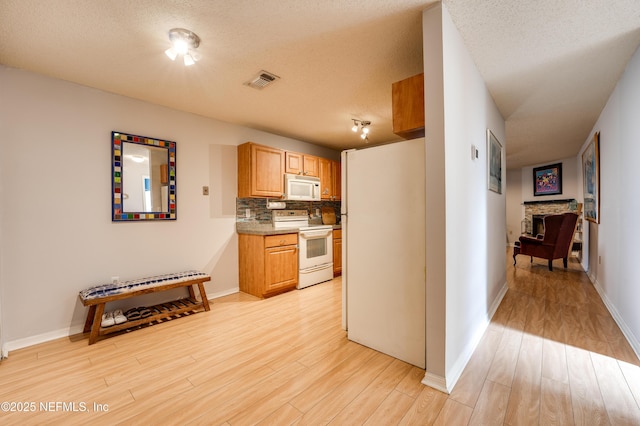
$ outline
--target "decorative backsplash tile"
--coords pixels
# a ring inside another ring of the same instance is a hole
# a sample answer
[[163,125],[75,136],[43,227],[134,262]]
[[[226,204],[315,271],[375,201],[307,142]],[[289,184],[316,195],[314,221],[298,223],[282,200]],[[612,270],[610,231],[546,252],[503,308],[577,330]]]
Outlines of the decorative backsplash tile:
[[[267,209],[267,199],[257,198],[236,198],[236,221],[257,221],[261,223],[272,223],[272,209]],[[310,214],[314,215],[311,220],[312,223],[316,221],[321,222],[321,215],[315,217],[316,209],[320,210],[324,207],[333,207],[336,215],[337,222],[340,223],[340,213],[341,201],[285,201],[287,210],[307,210]],[[246,218],[246,209],[250,209],[250,217]],[[281,201],[279,200],[269,200],[272,201]]]

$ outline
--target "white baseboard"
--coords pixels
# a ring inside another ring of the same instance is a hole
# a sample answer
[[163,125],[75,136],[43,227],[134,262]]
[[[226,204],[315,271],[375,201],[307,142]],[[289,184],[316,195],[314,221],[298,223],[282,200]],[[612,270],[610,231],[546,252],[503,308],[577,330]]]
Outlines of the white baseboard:
[[450,395],[450,389],[447,388],[446,381],[444,377],[432,374],[427,372],[424,377],[422,381],[423,384],[430,387]]
[[453,390],[463,371],[477,347],[488,327],[493,316],[500,305],[508,289],[507,283],[505,282],[489,308],[486,320],[476,331],[466,349],[462,352],[453,366],[447,373],[447,377],[443,377],[427,372],[426,373],[422,383],[435,389],[448,394]]
[[637,357],[640,358],[640,344],[617,310],[614,305],[608,298],[604,290],[597,280],[597,278],[591,274],[588,274],[590,280],[603,301],[608,310],[617,324],[634,351]]
[[69,327],[44,333],[37,335],[11,341],[5,342],[2,348],[2,353],[3,357],[8,357],[10,351],[16,350],[57,339],[72,336],[70,335],[78,334],[83,332],[84,324],[80,324]]
[[[83,333],[84,327],[84,323],[66,328],[52,331],[33,336],[6,342],[2,345],[1,352],[2,359],[8,357],[10,351],[16,350],[57,339]],[[214,299],[239,292],[239,287],[208,295],[208,298],[211,303],[215,303]]]
[[214,299],[233,294],[240,292],[239,287],[234,288],[215,293],[207,295],[209,301],[214,301],[211,299]]

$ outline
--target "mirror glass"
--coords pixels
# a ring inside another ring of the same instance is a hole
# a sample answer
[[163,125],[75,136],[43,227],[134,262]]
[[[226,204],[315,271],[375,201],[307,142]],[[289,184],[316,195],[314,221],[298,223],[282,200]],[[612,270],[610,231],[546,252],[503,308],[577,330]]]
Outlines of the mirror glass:
[[176,178],[175,174],[176,142],[166,141],[112,131],[112,221],[168,220],[176,220]]

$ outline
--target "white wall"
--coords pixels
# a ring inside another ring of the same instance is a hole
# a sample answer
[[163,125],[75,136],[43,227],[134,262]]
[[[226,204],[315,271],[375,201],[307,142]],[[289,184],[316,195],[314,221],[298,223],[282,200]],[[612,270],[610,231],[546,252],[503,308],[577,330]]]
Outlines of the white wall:
[[637,305],[640,300],[640,289],[637,265],[640,230],[639,214],[640,210],[640,168],[637,163],[640,156],[640,122],[637,115],[640,110],[640,50],[636,50],[629,63],[577,158],[581,169],[581,155],[595,133],[600,131],[600,224],[588,223],[590,241],[589,245],[588,270],[591,278],[607,306],[637,353],[640,354],[640,310]]
[[[427,372],[425,383],[446,390],[451,390],[484,332],[506,289],[505,243],[506,239],[505,169],[504,152],[506,145],[504,122],[445,6],[439,4],[423,12],[423,17],[427,166]],[[487,129],[491,130],[503,146],[502,195],[487,190]],[[472,161],[470,153],[471,144],[479,148],[480,158]]]
[[[235,233],[236,145],[249,141],[336,159],[340,153],[294,140],[174,110],[0,65],[0,129],[2,133],[2,156],[0,160],[0,181],[6,184],[2,187],[0,280],[4,339],[10,349],[81,331],[86,313],[77,296],[80,289],[110,281],[111,276],[127,279],[194,268],[213,275],[207,287],[209,297],[238,291],[237,237]],[[177,222],[111,223],[110,139],[112,130],[177,141]],[[202,196],[202,186],[210,186],[210,197]]]
[[446,217],[444,123],[444,89],[442,60],[443,56],[442,14],[440,4],[423,12],[423,39],[425,114],[426,210],[426,372],[424,383],[438,389],[447,391],[446,374],[446,254]]
[[[2,162],[0,160],[0,360],[7,355],[4,351],[3,314],[3,294],[4,292],[2,279],[3,261],[2,252],[3,254],[3,226],[1,226],[2,222],[4,200],[5,196],[3,186]],[[0,122],[0,148],[4,147],[4,138],[2,135],[4,127],[2,119]]]
[[520,169],[508,169],[506,173],[506,201],[507,223],[507,228],[508,244],[512,245],[518,239],[521,234],[521,222],[524,217],[524,209],[522,195],[522,174]]

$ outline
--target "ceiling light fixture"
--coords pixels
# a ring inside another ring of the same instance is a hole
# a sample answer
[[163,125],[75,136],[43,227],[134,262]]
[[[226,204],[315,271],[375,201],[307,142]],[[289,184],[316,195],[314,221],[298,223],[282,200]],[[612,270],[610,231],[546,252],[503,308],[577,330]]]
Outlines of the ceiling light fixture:
[[164,52],[171,60],[175,60],[179,55],[183,55],[184,66],[190,66],[200,59],[201,55],[194,50],[200,45],[200,39],[196,34],[189,30],[181,28],[174,28],[169,31],[169,39],[172,46]]
[[371,121],[352,119],[354,123],[352,128],[350,129],[354,132],[358,132],[360,129],[361,133],[360,136],[362,140],[368,141],[368,137],[370,129],[369,126],[371,125]]

